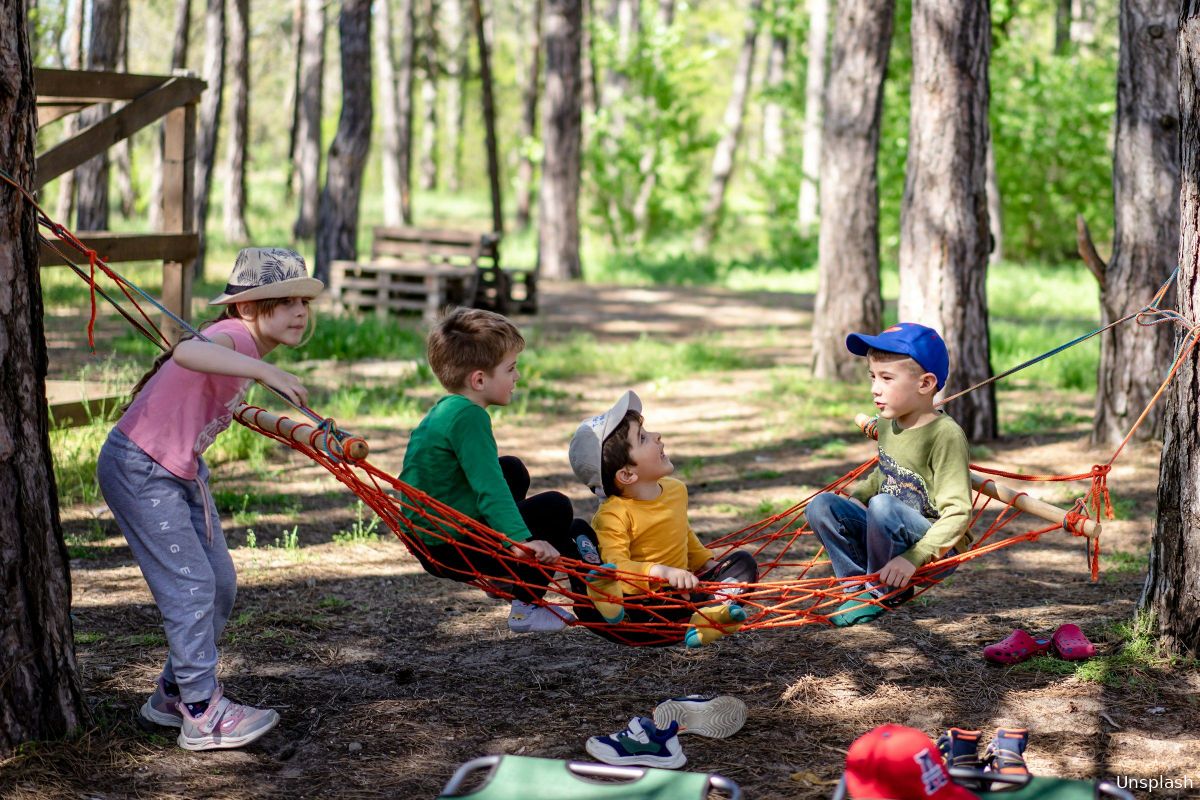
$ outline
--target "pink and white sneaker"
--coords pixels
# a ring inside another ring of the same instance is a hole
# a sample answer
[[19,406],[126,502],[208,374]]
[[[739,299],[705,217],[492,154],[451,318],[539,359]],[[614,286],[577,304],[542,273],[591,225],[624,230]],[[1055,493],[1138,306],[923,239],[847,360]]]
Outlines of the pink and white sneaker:
[[145,720],[153,724],[178,728],[182,726],[183,717],[178,706],[181,699],[179,695],[168,693],[164,679],[160,675],[156,680],[155,691],[145,702],[140,710],[140,716]]
[[192,717],[182,702],[178,703],[178,710],[182,713],[181,728],[177,741],[180,747],[189,750],[227,749],[241,747],[259,738],[273,728],[279,720],[278,712],[270,709],[259,709],[231,702],[223,696],[222,687],[218,686],[210,699],[208,709],[199,717]]

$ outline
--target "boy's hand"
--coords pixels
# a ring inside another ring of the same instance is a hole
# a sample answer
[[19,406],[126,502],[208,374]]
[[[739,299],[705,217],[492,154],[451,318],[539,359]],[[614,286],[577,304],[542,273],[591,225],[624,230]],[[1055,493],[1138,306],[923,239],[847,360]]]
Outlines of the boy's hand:
[[689,571],[660,564],[654,564],[648,572],[649,577],[661,579],[669,583],[673,588],[687,590],[695,588],[699,583],[697,576]]
[[879,571],[879,578],[881,583],[898,588],[904,588],[909,582],[917,568],[909,561],[901,556],[895,556]]
[[538,561],[545,563],[551,562],[559,558],[560,554],[551,544],[545,541],[541,540],[530,539],[516,544],[516,546],[533,554]]

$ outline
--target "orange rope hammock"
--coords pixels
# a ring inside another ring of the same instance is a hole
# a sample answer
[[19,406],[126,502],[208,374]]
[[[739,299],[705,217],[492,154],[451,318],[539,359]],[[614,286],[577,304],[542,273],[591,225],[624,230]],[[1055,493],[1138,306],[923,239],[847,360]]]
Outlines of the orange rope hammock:
[[[331,419],[321,419],[311,409],[299,408],[317,424],[300,423],[243,403],[234,416],[242,424],[299,451],[317,463],[364,501],[415,555],[433,556],[421,533],[462,551],[485,553],[504,562],[509,574],[501,579],[474,573],[471,583],[495,595],[511,599],[513,586],[530,586],[519,575],[535,567],[558,599],[542,602],[566,607],[604,603],[640,609],[649,621],[616,623],[577,621],[572,625],[604,629],[605,637],[633,645],[669,644],[681,641],[690,615],[712,606],[712,596],[737,588],[736,601],[748,612],[743,631],[831,624],[829,617],[847,598],[857,596],[877,575],[834,578],[820,548],[812,546],[804,511],[810,500],[821,492],[842,492],[874,466],[876,459],[865,462],[785,511],[752,523],[709,544],[719,558],[738,548],[752,553],[759,564],[759,579],[752,584],[702,583],[696,591],[711,594],[703,602],[667,586],[636,596],[634,586],[646,578],[564,557],[551,566],[534,561],[506,536],[440,502],[369,463],[366,442],[339,430]],[[1173,322],[1187,329],[1171,369],[1146,408],[1108,461],[1076,475],[1023,475],[971,465],[986,478],[978,478],[970,527],[979,534],[968,552],[952,555],[918,569],[911,580],[918,595],[928,590],[947,566],[961,564],[1061,529],[1084,539],[1092,580],[1098,578],[1100,515],[1113,516],[1106,480],[1114,462],[1200,339],[1200,327],[1173,311],[1158,308],[1172,280],[1167,281],[1146,307],[1079,339],[1075,343],[1131,319],[1144,326]],[[132,295],[139,294],[168,315],[168,310],[110,268],[102,257],[48,217],[32,197],[0,169],[0,177],[16,187],[37,210],[39,223],[59,241],[46,240],[91,287],[92,312],[87,331],[91,342],[97,292],[150,339],[165,347],[165,337]],[[995,483],[995,478],[1024,482],[1087,482],[1086,492],[1065,512]],[[139,321],[95,285],[97,270],[111,278],[140,313]],[[1046,524],[1017,532],[1002,534],[1025,512]],[[62,253],[60,243],[86,257],[90,269],[84,272]],[[899,591],[864,603],[881,604]],[[1042,356],[999,376],[995,380],[1048,356]]]

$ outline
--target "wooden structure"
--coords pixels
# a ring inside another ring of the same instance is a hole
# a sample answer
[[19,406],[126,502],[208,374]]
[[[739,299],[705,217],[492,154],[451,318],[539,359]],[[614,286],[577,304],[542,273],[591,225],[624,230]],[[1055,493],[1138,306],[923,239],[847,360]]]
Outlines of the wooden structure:
[[[162,304],[186,321],[190,316],[193,266],[200,240],[193,228],[193,186],[197,104],[207,84],[187,72],[169,76],[49,69],[34,69],[39,126],[44,126],[94,105],[118,101],[124,103],[99,121],[37,156],[36,187],[39,191],[50,182],[160,119],[165,121],[163,164],[163,198],[162,231],[149,233],[79,232],[80,239],[110,262],[163,260]],[[43,243],[39,258],[42,267],[65,263],[56,252]],[[174,324],[164,319],[164,332],[174,340],[179,332]]]
[[452,230],[403,227],[378,227],[374,229],[370,263],[335,261],[331,264],[331,297],[346,309],[373,311],[382,317],[394,312],[418,311],[430,322],[447,305],[465,305],[491,309],[503,314],[536,312],[536,276],[532,270],[510,270],[500,266],[499,235]]

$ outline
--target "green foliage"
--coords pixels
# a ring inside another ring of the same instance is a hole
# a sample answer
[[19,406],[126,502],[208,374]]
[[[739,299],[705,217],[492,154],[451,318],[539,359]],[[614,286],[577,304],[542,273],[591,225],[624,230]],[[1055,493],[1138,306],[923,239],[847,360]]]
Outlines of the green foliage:
[[369,522],[365,517],[365,505],[360,499],[355,505],[355,520],[349,529],[343,530],[333,534],[332,538],[335,543],[344,545],[364,543],[375,543],[379,541],[380,535],[378,531],[380,518],[372,513]]
[[331,359],[344,362],[371,358],[392,359],[413,359],[423,357],[425,348],[425,336],[416,329],[416,321],[393,317],[381,319],[372,315],[347,315],[343,316],[318,316],[312,336],[305,344],[295,349],[280,347],[272,355],[272,360],[283,365],[311,359]]

